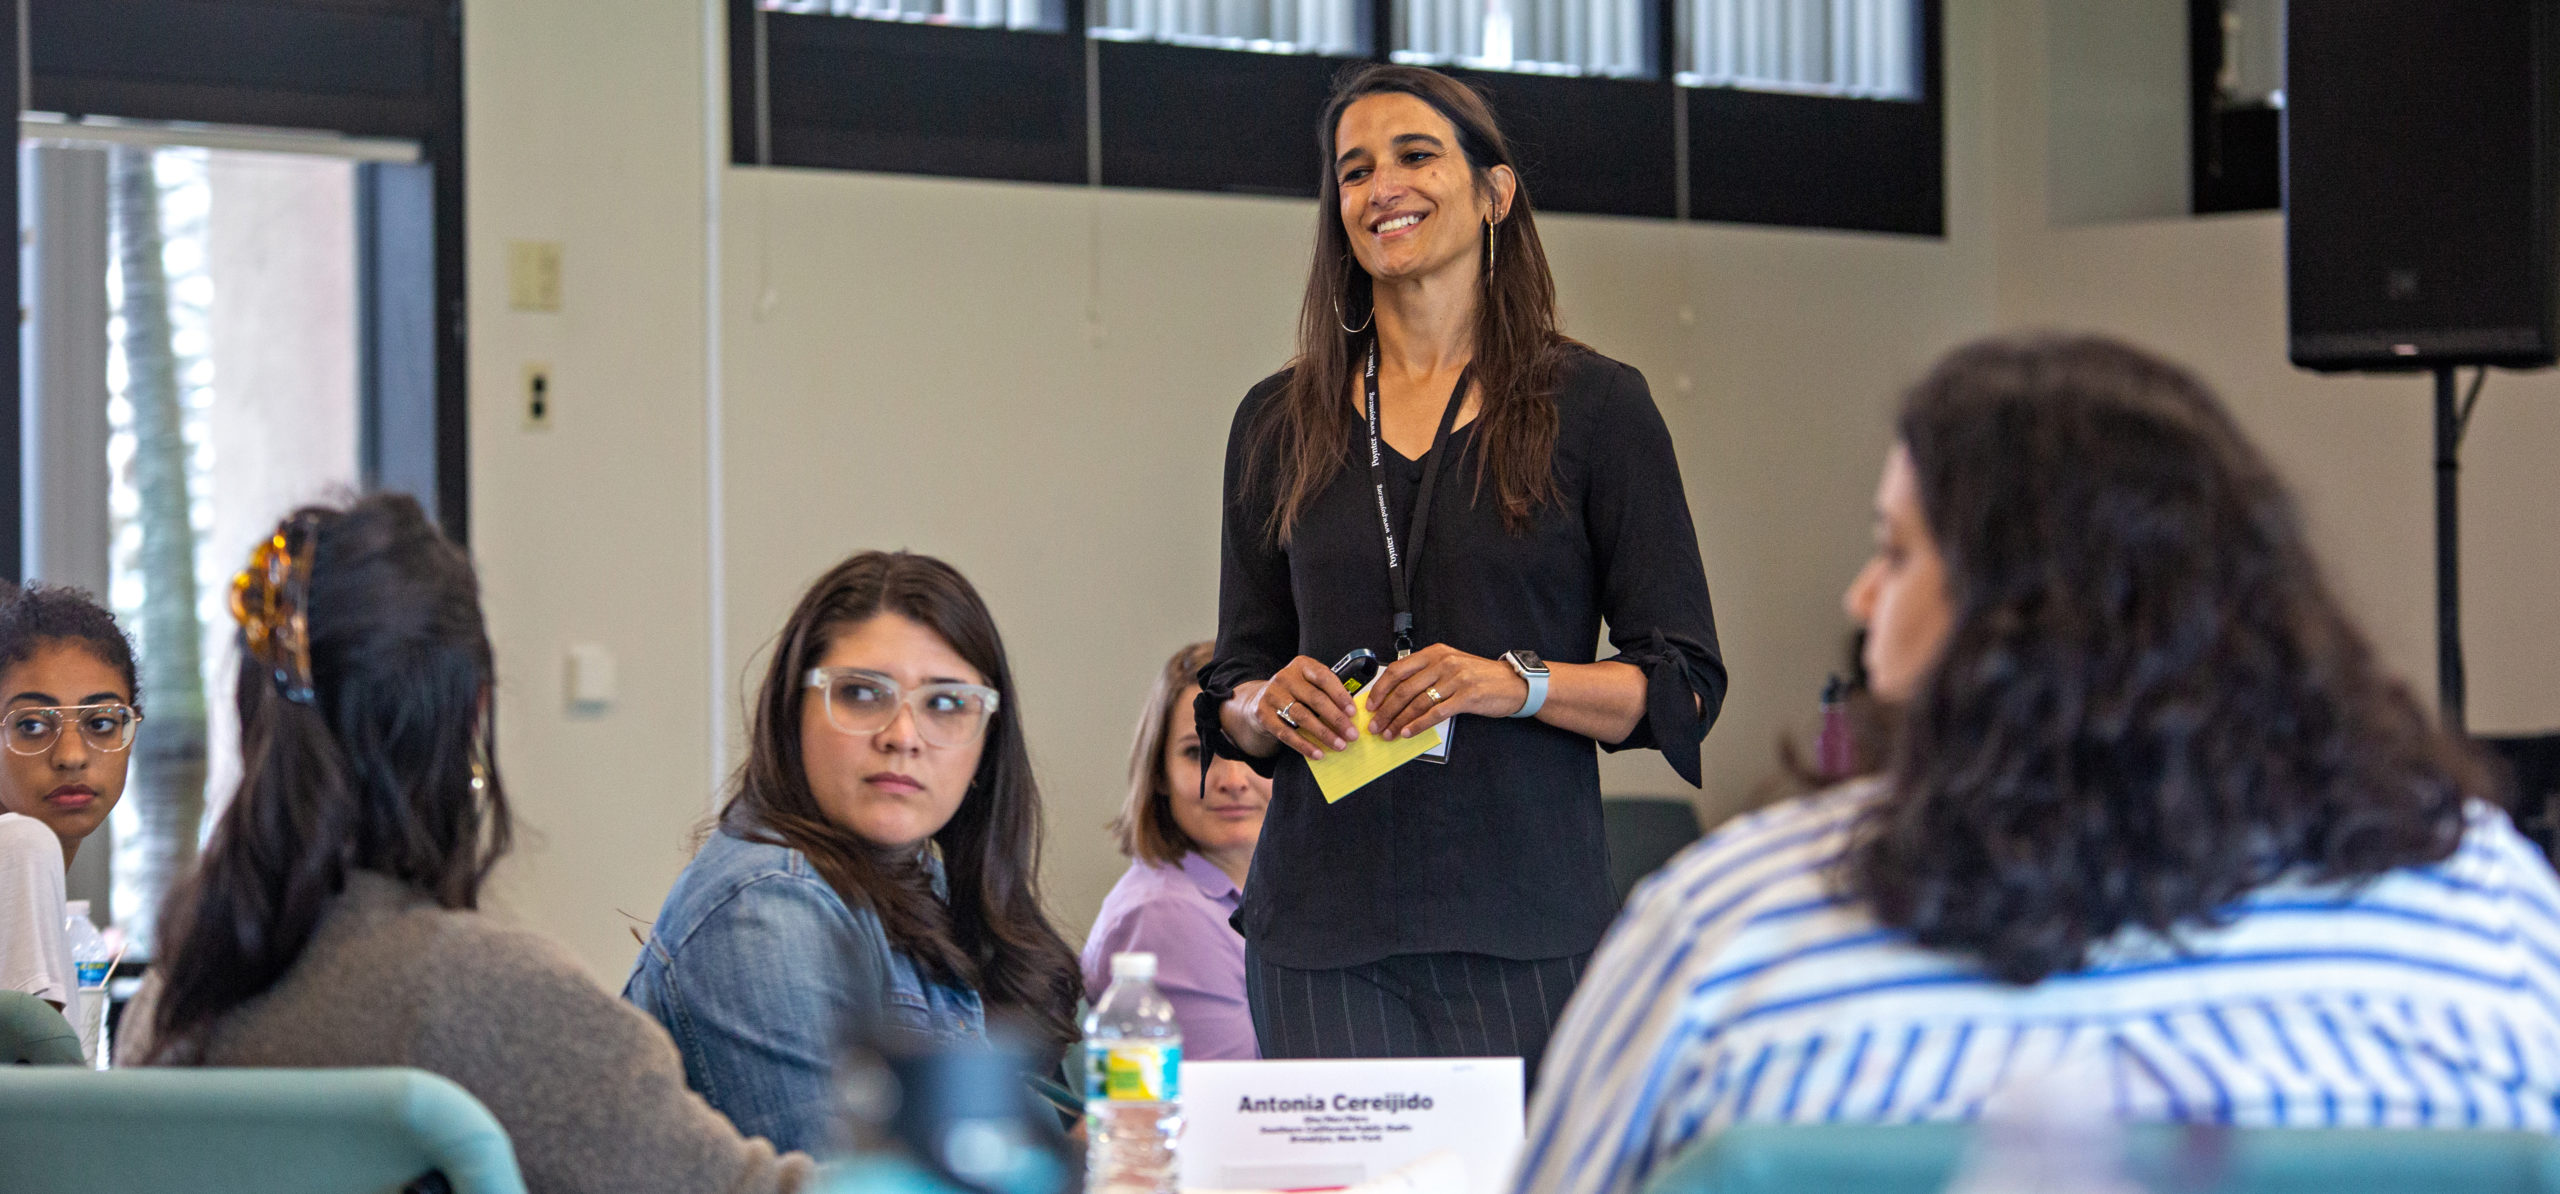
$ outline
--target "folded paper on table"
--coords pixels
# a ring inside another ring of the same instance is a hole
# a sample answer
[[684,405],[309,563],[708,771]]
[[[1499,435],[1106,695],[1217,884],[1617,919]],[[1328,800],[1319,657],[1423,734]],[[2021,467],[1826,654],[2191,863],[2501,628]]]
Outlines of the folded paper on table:
[[1402,765],[1436,748],[1443,739],[1437,726],[1411,737],[1390,741],[1369,732],[1368,690],[1355,695],[1355,736],[1349,748],[1328,752],[1325,757],[1309,764],[1328,804],[1335,802]]

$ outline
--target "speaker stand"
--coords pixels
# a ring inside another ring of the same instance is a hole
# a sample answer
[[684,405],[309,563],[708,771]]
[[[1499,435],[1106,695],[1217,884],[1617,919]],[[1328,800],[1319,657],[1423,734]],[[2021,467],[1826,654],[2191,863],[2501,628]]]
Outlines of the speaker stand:
[[2434,366],[2434,466],[2435,480],[2437,615],[2440,713],[2445,725],[2457,734],[2466,734],[2466,676],[2460,628],[2459,574],[2458,453],[2488,369],[2480,365],[2467,395],[2458,395],[2456,364],[2441,364]]
[[2437,365],[2434,370],[2435,392],[2434,407],[2437,623],[2440,712],[2445,724],[2457,734],[2465,733],[2465,675],[2460,632],[2459,579],[2458,454],[2462,429],[2454,365]]

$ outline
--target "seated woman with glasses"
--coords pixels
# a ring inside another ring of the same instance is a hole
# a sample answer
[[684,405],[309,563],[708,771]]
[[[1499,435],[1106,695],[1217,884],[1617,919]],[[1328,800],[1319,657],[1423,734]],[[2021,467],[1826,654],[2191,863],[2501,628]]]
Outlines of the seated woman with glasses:
[[583,966],[559,946],[475,910],[488,875],[510,846],[511,819],[495,752],[494,666],[471,563],[407,495],[372,495],[345,509],[305,508],[282,522],[234,583],[231,609],[240,626],[239,711],[243,775],[190,877],[169,895],[150,978],[125,1017],[120,1057],[147,1064],[234,1067],[418,1067],[454,1081],[486,1106],[506,1133],[531,1194],[796,1190],[810,1179],[811,1161],[745,1138],[685,1086],[676,1054],[659,1026],[598,988]]
[[1244,939],[1232,925],[1271,795],[1271,781],[1240,760],[1206,757],[1191,712],[1198,674],[1212,659],[1215,643],[1203,641],[1177,651],[1158,675],[1138,725],[1124,807],[1109,825],[1117,847],[1132,863],[1107,896],[1082,952],[1084,993],[1098,1003],[1111,981],[1110,956],[1123,952],[1149,952],[1158,958],[1155,983],[1172,1004],[1183,1033],[1184,1057],[1191,1060],[1254,1060],[1261,1056],[1247,1001]]
[[0,902],[0,989],[26,992],[58,1007],[68,1007],[78,991],[66,933],[66,873],[83,840],[104,824],[124,789],[140,709],[133,648],[109,612],[75,589],[32,585],[0,596],[0,695],[8,719],[0,734]]
[[837,1115],[830,1079],[848,1026],[915,1034],[928,1041],[981,1045],[990,1012],[1009,1013],[1037,1038],[1052,1066],[1077,1033],[1072,1018],[1079,991],[1075,957],[1045,918],[1036,886],[1041,814],[1007,657],[991,615],[972,586],[946,563],[916,554],[867,552],[840,563],[807,591],[780,634],[757,697],[747,757],[722,812],[666,898],[623,993],[674,1034],[691,1085],[746,1131],[803,1150],[829,1145]]
[[2266,1126],[2553,1128],[2560,1103],[2560,878],[2496,805],[2473,753],[2383,669],[2324,581],[2286,488],[2216,399],[2187,371],[2121,344],[2094,338],[2033,337],[1984,341],[1950,355],[1905,398],[1876,499],[1876,553],[1846,593],[1875,694],[1899,709],[1902,737],[1883,774],[1742,817],[1693,847],[1642,886],[1600,950],[1555,1039],[1529,1120],[1519,1190],[1605,1194],[1636,1190],[1692,1141],[1738,1123],[1969,1121],[1992,1100],[2143,1120]]

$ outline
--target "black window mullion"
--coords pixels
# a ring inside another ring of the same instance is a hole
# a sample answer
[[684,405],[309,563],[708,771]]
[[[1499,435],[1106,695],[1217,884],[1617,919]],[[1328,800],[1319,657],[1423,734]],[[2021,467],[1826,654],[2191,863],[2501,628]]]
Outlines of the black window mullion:
[[1653,7],[1656,26],[1654,42],[1657,60],[1655,78],[1664,84],[1676,88],[1676,68],[1679,6],[1687,0],[1655,0]]
[[730,113],[731,163],[739,165],[761,165],[765,155],[760,144],[769,92],[763,76],[761,15],[754,0],[728,0],[727,24]]
[[[24,518],[30,504],[23,501],[22,434],[25,404],[29,399],[23,384],[20,336],[13,334],[0,338],[7,342],[0,349],[0,385],[5,385],[9,400],[0,406],[0,497],[6,497],[8,515],[0,520],[0,573],[12,588],[26,580]],[[13,80],[21,57],[18,11],[13,4],[6,20],[0,20],[0,60],[11,64]],[[13,206],[19,193],[19,155],[14,144],[0,164],[0,195],[10,196]],[[20,294],[21,254],[12,250],[0,266],[0,291],[14,297]],[[11,86],[11,127],[15,129],[19,115],[20,87]]]

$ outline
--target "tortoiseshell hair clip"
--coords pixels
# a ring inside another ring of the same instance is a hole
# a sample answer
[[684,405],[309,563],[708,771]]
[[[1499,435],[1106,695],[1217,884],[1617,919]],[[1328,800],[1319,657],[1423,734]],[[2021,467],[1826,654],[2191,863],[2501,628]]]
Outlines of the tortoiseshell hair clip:
[[233,617],[241,625],[248,654],[268,669],[281,696],[304,705],[317,704],[310,662],[306,607],[317,530],[306,516],[297,516],[280,523],[273,534],[254,550],[247,566],[233,581],[230,605]]

